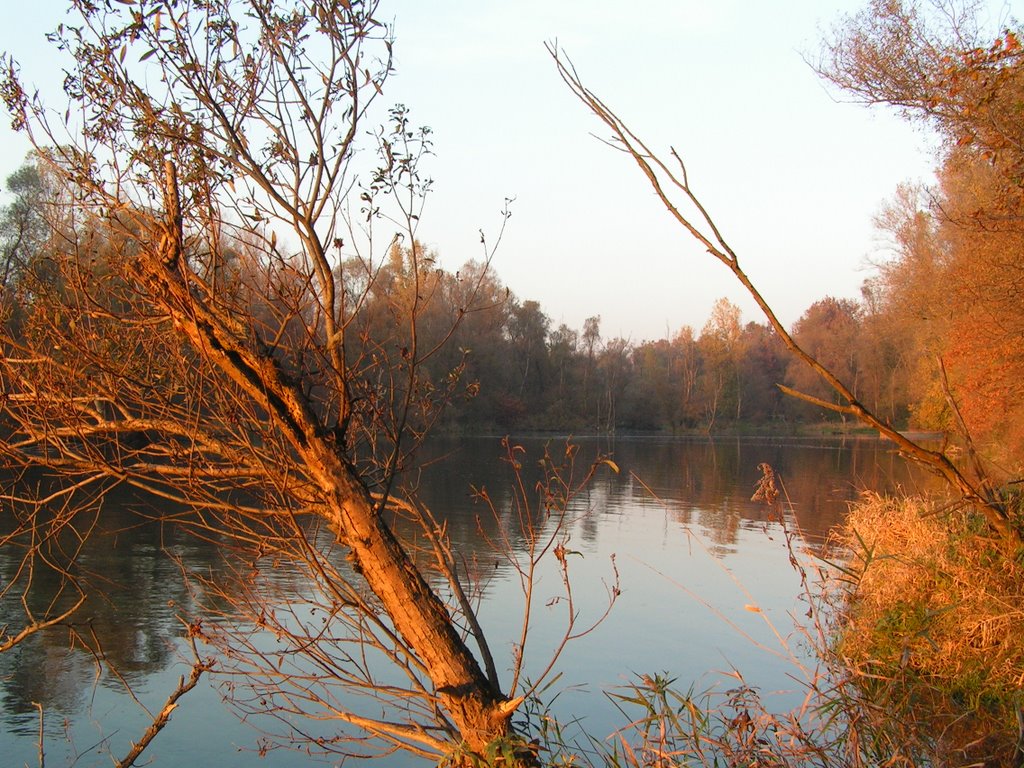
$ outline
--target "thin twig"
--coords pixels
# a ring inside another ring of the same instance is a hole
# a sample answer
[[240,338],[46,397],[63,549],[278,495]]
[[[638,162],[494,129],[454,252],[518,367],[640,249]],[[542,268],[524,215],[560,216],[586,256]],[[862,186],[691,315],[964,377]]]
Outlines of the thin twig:
[[189,640],[195,660],[187,680],[181,676],[175,689],[168,697],[164,705],[148,727],[140,740],[134,743],[126,756],[116,763],[117,768],[130,768],[138,758],[167,724],[173,711],[177,708],[179,699],[194,688],[199,681],[202,674],[211,668],[211,662],[200,659],[195,642],[195,637],[190,628],[190,635]]
[[31,702],[33,706],[37,708],[39,715],[38,744],[38,760],[39,768],[45,768],[44,732],[44,712],[43,705],[39,702]]

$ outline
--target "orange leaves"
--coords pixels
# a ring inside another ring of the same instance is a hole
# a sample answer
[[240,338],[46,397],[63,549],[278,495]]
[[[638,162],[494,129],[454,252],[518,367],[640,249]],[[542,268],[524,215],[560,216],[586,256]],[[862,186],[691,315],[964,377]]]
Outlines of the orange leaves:
[[1013,32],[1009,30],[1006,30],[1003,42],[1003,48],[1006,52],[1015,53],[1021,50],[1021,44],[1017,35]]

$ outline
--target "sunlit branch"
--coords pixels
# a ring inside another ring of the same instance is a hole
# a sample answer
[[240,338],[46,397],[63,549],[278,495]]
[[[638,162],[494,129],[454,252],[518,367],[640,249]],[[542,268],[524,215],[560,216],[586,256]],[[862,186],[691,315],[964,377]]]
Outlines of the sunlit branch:
[[[944,453],[927,449],[916,443],[861,403],[847,385],[796,342],[740,265],[738,258],[725,241],[711,217],[691,187],[681,160],[673,149],[670,154],[679,162],[681,176],[677,176],[635,135],[615,113],[585,86],[573,65],[555,44],[549,43],[547,48],[562,79],[579,101],[612,132],[614,146],[626,153],[638,166],[671,216],[714,257],[727,267],[755,302],[787,349],[807,366],[845,401],[848,412],[894,443],[909,457],[935,470],[966,500],[978,505],[992,529],[1010,544],[1019,543],[1019,535],[1010,524],[1006,510],[984,489],[969,481]],[[697,219],[710,228],[710,236],[701,230],[673,199],[670,190],[674,190],[697,211]]]

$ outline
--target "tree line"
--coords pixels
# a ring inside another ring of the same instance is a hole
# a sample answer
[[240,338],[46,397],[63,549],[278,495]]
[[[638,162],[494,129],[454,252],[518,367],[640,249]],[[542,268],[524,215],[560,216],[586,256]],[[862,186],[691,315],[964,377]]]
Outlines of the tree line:
[[[632,431],[675,433],[713,432],[744,427],[776,429],[830,418],[829,412],[785,396],[777,384],[819,391],[800,366],[794,364],[768,324],[743,321],[740,309],[726,298],[717,300],[703,328],[684,327],[669,338],[635,342],[627,338],[603,336],[600,314],[585,319],[582,329],[554,323],[540,302],[519,298],[493,271],[485,275],[482,263],[470,261],[454,273],[438,268],[416,282],[411,249],[395,244],[387,264],[379,272],[364,309],[371,337],[401,349],[407,342],[398,328],[388,326],[387,319],[396,317],[395,304],[410,303],[408,292],[417,289],[425,310],[417,333],[429,347],[441,339],[455,318],[463,318],[431,370],[445,377],[457,370],[461,386],[442,417],[445,427],[465,431],[559,430],[580,433]],[[903,364],[876,353],[876,339],[861,302],[827,297],[810,306],[793,329],[802,342],[846,376],[851,375],[872,403],[905,424],[909,406],[890,366]],[[471,286],[477,306],[469,312],[466,293]],[[429,263],[437,263],[436,254],[428,254]],[[412,247],[427,254],[421,244]]]
[[[414,341],[429,353],[424,362],[421,385],[435,391],[451,391],[436,426],[459,431],[559,430],[580,433],[628,431],[713,432],[738,426],[786,429],[788,425],[825,419],[830,413],[784,396],[777,384],[819,391],[801,367],[792,363],[768,324],[742,321],[740,309],[726,298],[719,299],[701,330],[686,326],[669,338],[636,342],[624,337],[604,338],[599,314],[586,319],[582,329],[554,323],[537,301],[520,299],[485,261],[471,260],[454,272],[438,267],[439,255],[418,241],[407,246],[396,239],[380,264],[370,264],[352,255],[336,269],[346,296],[359,297],[350,307],[353,326],[378,355],[401,361]],[[904,424],[910,409],[901,373],[905,358],[885,351],[895,345],[863,302],[827,297],[811,305],[793,328],[797,338],[895,421]],[[70,240],[78,235],[48,231],[61,202],[56,190],[47,188],[44,171],[33,158],[6,180],[10,202],[0,210],[4,298],[41,296],[41,283],[59,280],[52,266],[59,239]],[[224,244],[220,277],[247,293],[246,309],[285,359],[301,342],[289,329],[273,325],[289,295],[302,286],[275,285],[276,302],[252,290],[260,254],[254,243],[238,238]],[[13,329],[30,304],[9,307],[8,319]],[[102,262],[115,245],[96,244],[93,259]],[[299,275],[297,268],[274,275],[279,282]],[[415,329],[407,320],[416,311]]]
[[[430,421],[437,428],[463,432],[567,431],[581,434],[625,432],[710,433],[739,429],[790,430],[806,424],[846,423],[845,415],[785,395],[780,385],[837,403],[835,394],[789,354],[769,324],[743,320],[739,307],[720,297],[701,329],[685,326],[668,338],[638,341],[602,335],[600,314],[587,318],[580,329],[555,324],[537,301],[519,298],[485,260],[471,260],[454,272],[439,267],[439,254],[421,243],[396,240],[378,265],[350,255],[335,269],[347,296],[352,297],[351,322],[379,356],[401,361],[413,342],[430,351],[421,370],[422,386],[451,393]],[[889,236],[894,252],[882,255],[874,275],[863,284],[861,300],[827,296],[811,304],[791,328],[796,341],[849,385],[857,398],[897,427],[954,432],[952,401],[975,430],[987,438],[1006,434],[1005,414],[1016,416],[1014,366],[1023,366],[1012,335],[1022,322],[1012,289],[1000,287],[999,258],[1020,234],[1007,223],[994,228],[949,217],[971,201],[951,197],[968,193],[955,180],[964,160],[944,164],[941,189],[900,188],[877,219],[879,230]],[[33,280],[55,281],[52,265],[56,238],[69,239],[48,229],[62,202],[35,158],[7,179],[8,203],[0,209],[0,271],[7,300]],[[252,285],[262,254],[252,238],[237,237],[224,244],[220,278],[247,287],[247,309],[284,355],[290,333],[273,323],[299,285],[274,285],[277,307]],[[299,276],[296,268],[274,274],[278,282]],[[981,322],[970,322],[981,313],[1000,315]],[[1003,271],[1017,269],[1010,258]],[[407,321],[415,310],[415,328]]]

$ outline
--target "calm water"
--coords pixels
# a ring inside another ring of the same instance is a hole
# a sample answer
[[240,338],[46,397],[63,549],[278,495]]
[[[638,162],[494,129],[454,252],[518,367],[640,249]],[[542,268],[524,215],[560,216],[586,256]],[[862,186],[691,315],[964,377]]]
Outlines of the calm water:
[[[790,565],[780,525],[763,505],[749,501],[764,461],[781,475],[792,504],[785,517],[803,549],[814,554],[861,489],[916,488],[920,480],[884,443],[869,439],[848,441],[728,439],[714,440],[620,439],[613,443],[580,439],[579,464],[586,465],[601,452],[611,453],[621,472],[602,471],[573,505],[569,548],[580,554],[569,559],[581,626],[603,613],[615,565],[623,592],[607,620],[568,647],[556,667],[562,675],[547,696],[560,692],[554,707],[564,721],[578,720],[589,733],[605,735],[624,724],[601,692],[628,682],[634,674],[663,672],[677,678],[679,687],[729,686],[729,669],[786,702],[794,670],[778,640],[794,634],[794,616],[802,615],[799,580]],[[137,524],[121,498],[106,502],[102,535],[93,535],[81,564],[109,579],[112,599],[90,603],[77,619],[81,631],[94,632],[141,702],[157,710],[188,665],[183,661],[179,615],[192,607],[191,597],[169,552],[194,571],[217,567],[215,547],[171,528]],[[142,732],[149,719],[88,652],[68,649],[67,629],[42,634],[0,657],[0,764],[38,766],[38,702],[44,706],[46,765],[105,766]],[[506,508],[511,479],[499,440],[482,438],[436,445],[439,461],[424,469],[422,494],[435,513],[446,518],[459,552],[480,562],[492,560],[476,520],[486,512],[472,497],[469,486],[485,487],[499,510]],[[145,758],[158,766],[247,766],[254,763],[261,733],[238,719],[222,701],[223,681],[211,673],[181,704]],[[522,597],[514,573],[496,559],[480,614],[500,670],[507,669],[522,617]],[[564,604],[545,605],[560,592],[557,572],[541,573],[525,667],[539,675],[564,627]],[[303,762],[293,753],[273,750],[258,764],[289,767]],[[546,441],[526,440],[528,472]],[[0,577],[9,581],[14,563],[0,549]],[[0,624],[16,606],[0,604]],[[799,658],[800,646],[794,638],[790,648]],[[559,452],[563,443],[547,441]]]

